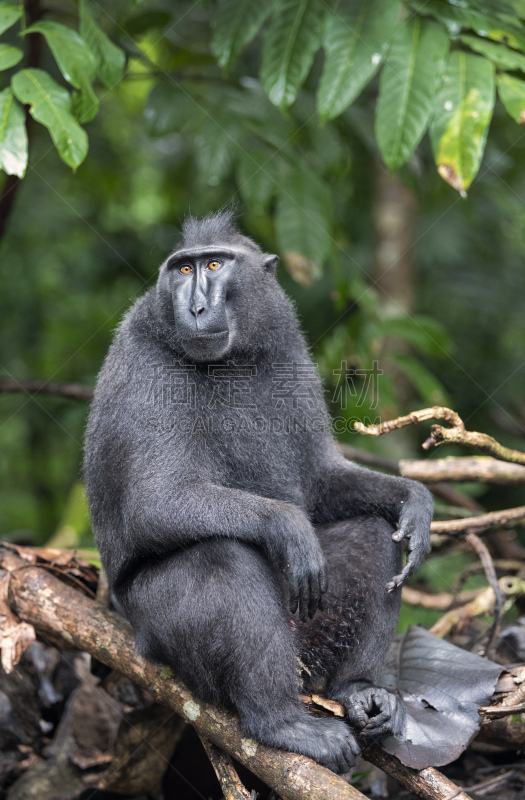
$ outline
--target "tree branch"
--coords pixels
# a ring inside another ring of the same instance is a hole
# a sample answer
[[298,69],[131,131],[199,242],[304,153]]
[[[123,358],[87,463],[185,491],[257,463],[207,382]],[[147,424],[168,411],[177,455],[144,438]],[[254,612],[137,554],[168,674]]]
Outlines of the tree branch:
[[496,484],[525,484],[525,466],[501,461],[489,456],[475,456],[473,457],[451,457],[429,460],[403,459],[399,461],[399,472],[404,477],[421,481],[428,484],[441,481],[462,482],[480,482]]
[[447,422],[452,426],[448,428],[437,425],[431,426],[431,435],[422,445],[423,449],[428,450],[432,446],[439,446],[447,442],[476,447],[483,452],[500,460],[525,465],[525,453],[505,447],[499,443],[492,437],[486,434],[467,431],[461,418],[455,411],[440,406],[414,411],[407,415],[375,425],[366,426],[360,422],[354,423],[354,429],[361,433],[373,436],[379,436],[412,424],[433,419],[439,419]]
[[509,523],[518,522],[525,519],[525,506],[513,508],[495,512],[491,512],[474,517],[465,518],[440,521],[433,521],[431,524],[431,532],[437,534],[447,534],[466,533],[470,528],[478,532]]
[[5,393],[15,393],[38,394],[56,395],[78,400],[91,400],[93,396],[93,388],[77,383],[62,383],[38,379],[28,379],[0,378],[0,394]]

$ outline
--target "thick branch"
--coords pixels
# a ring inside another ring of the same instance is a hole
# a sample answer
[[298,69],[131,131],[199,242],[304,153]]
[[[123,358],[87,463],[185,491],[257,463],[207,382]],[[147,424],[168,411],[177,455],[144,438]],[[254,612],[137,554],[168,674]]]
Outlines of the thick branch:
[[0,378],[0,393],[11,393],[42,394],[55,395],[80,400],[91,400],[93,396],[93,389],[85,385],[74,383],[61,383],[38,379],[26,379]]
[[403,459],[399,461],[399,472],[404,477],[428,483],[445,481],[456,482],[480,482],[498,484],[525,484],[525,466],[500,461],[488,456],[476,456],[474,457],[450,457],[432,460]]
[[[197,732],[243,764],[286,800],[363,800],[364,796],[344,780],[305,757],[268,748],[242,735],[236,717],[219,708],[195,700],[184,686],[175,680],[169,668],[150,663],[135,653],[133,634],[127,622],[65,584],[43,569],[23,561],[11,552],[0,550],[0,568],[10,572],[9,601],[11,608],[22,620],[33,625],[41,637],[63,638],[64,643],[89,653],[110,667],[120,672],[133,682],[147,689],[156,701],[171,708],[196,728]],[[374,747],[366,751],[367,758],[427,800],[443,800],[459,788],[433,768],[417,772],[402,765],[393,757]],[[459,800],[470,800],[466,794],[457,794]]]
[[486,434],[467,431],[462,420],[458,414],[452,410],[441,406],[414,411],[407,415],[375,425],[366,426],[360,422],[356,422],[354,426],[355,430],[368,435],[379,436],[397,429],[413,424],[434,419],[444,420],[450,424],[450,428],[434,425],[431,429],[431,435],[423,444],[423,449],[428,449],[432,446],[439,446],[447,442],[476,447],[483,452],[500,460],[525,465],[525,453],[503,446],[492,437]]
[[484,530],[506,524],[521,521],[525,519],[525,506],[513,508],[495,512],[491,512],[474,517],[440,521],[433,521],[431,524],[431,532],[438,534],[447,534],[464,533],[471,529],[478,532]]

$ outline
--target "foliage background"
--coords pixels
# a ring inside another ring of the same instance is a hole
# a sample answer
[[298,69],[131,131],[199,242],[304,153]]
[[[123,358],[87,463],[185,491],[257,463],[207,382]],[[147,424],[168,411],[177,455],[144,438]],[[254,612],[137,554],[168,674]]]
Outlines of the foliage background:
[[[469,428],[487,431],[511,446],[523,449],[525,425],[524,297],[525,135],[498,98],[484,151],[486,128],[472,130],[472,107],[457,138],[456,163],[472,161],[459,188],[469,196],[464,199],[438,175],[441,114],[436,130],[434,105],[448,67],[441,43],[427,40],[428,58],[418,55],[425,80],[415,91],[413,106],[421,134],[430,123],[435,150],[427,133],[418,145],[414,134],[403,165],[387,140],[396,123],[381,83],[388,79],[356,61],[352,74],[363,77],[354,102],[329,110],[321,92],[328,58],[338,43],[328,44],[320,24],[299,40],[297,75],[280,95],[275,87],[284,49],[277,47],[273,74],[270,55],[272,35],[279,45],[279,23],[300,6],[315,18],[333,18],[335,6],[324,3],[281,1],[267,6],[268,22],[254,10],[240,30],[256,36],[231,67],[220,24],[233,8],[255,8],[246,3],[118,2],[90,6],[93,17],[126,55],[125,76],[110,89],[84,71],[71,106],[89,136],[89,153],[73,172],[60,158],[45,126],[30,124],[29,162],[1,243],[0,303],[4,335],[0,343],[0,365],[3,375],[93,384],[116,324],[135,297],[154,282],[158,266],[176,242],[184,214],[204,214],[233,202],[245,232],[282,257],[280,280],[294,299],[331,398],[335,388],[333,371],[344,359],[350,367],[369,370],[374,360],[380,364],[379,407],[358,406],[350,391],[345,415],[383,418],[442,401],[459,411]],[[2,536],[42,543],[66,520],[89,545],[89,525],[73,488],[79,478],[86,405],[63,399],[19,394],[1,396],[0,435],[0,529]],[[492,112],[494,71],[516,83],[513,111],[522,109],[520,62],[513,62],[525,49],[521,2],[479,1],[462,8],[445,2],[364,4],[379,20],[393,5],[404,23],[423,27],[471,64],[488,121]],[[388,191],[408,232],[389,268],[393,282],[386,284],[380,266],[387,235],[381,220]],[[423,431],[415,430],[372,441],[345,434],[348,442],[399,457],[417,454]],[[36,4],[36,19],[78,29],[78,5],[63,1]],[[5,32],[1,42],[22,48],[26,60],[0,73],[2,90],[31,57],[29,41],[16,25]],[[66,91],[77,84],[65,80],[50,47],[41,39],[39,65]],[[520,503],[515,491],[499,488],[496,505]],[[101,107],[88,123],[92,79]],[[381,57],[388,60],[393,33],[387,29]],[[348,2],[337,8],[352,14],[360,4]],[[482,502],[492,508],[497,498],[487,490]],[[389,179],[383,159],[400,169]],[[487,60],[487,45],[500,49]]]

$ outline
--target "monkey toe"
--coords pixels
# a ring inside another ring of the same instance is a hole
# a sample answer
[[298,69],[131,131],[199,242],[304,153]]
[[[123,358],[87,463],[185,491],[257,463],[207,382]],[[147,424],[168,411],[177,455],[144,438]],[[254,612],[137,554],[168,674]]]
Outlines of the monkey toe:
[[355,764],[361,750],[351,730],[345,722],[335,719],[322,719],[305,715],[299,719],[281,726],[270,734],[258,733],[259,740],[271,746],[308,756],[321,765],[338,774],[343,774],[349,771]]
[[342,700],[350,725],[358,730],[362,736],[370,738],[383,738],[388,735],[402,736],[405,730],[406,712],[402,700],[385,689],[371,686],[349,694]]

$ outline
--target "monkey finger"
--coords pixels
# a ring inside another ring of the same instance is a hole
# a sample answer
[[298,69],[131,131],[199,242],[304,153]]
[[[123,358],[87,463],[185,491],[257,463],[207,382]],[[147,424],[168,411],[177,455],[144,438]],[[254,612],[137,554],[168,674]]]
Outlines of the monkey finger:
[[321,593],[319,583],[319,577],[316,575],[311,575],[309,581],[309,589],[308,616],[311,618],[313,618],[319,606],[320,601],[321,597]]
[[327,570],[326,566],[323,566],[320,571],[319,576],[319,581],[321,595],[327,592],[328,586],[328,579]]
[[295,614],[297,610],[299,601],[299,589],[297,583],[294,579],[289,578],[289,601],[290,613]]
[[299,616],[302,622],[306,622],[308,618],[309,589],[306,581],[302,581],[299,592]]

